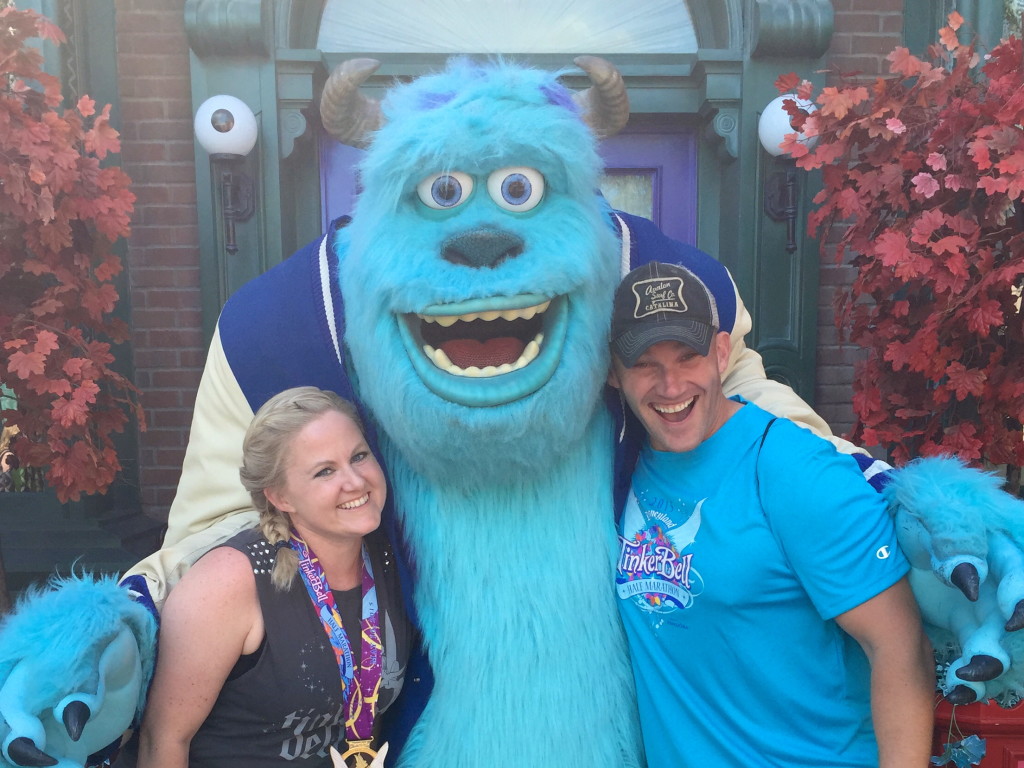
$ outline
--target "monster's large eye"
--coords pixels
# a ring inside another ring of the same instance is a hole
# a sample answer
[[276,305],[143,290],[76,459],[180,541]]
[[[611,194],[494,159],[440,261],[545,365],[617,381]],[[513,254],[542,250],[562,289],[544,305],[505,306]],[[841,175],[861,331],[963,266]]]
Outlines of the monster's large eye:
[[423,179],[417,186],[417,193],[421,201],[430,208],[437,209],[448,209],[459,205],[468,199],[473,188],[473,179],[468,174],[455,171],[431,175]]
[[492,172],[488,178],[488,191],[492,199],[502,208],[512,211],[528,211],[535,207],[542,199],[545,185],[543,175],[535,169],[526,167],[508,167]]

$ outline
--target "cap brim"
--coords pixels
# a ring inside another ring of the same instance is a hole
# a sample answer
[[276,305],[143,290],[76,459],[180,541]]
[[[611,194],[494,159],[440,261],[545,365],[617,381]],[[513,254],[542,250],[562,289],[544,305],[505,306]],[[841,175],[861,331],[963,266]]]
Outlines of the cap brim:
[[669,324],[652,324],[631,330],[622,334],[612,342],[612,350],[627,368],[633,367],[640,356],[651,346],[662,341],[677,341],[693,349],[702,356],[708,356],[711,346],[711,342],[715,334],[715,328],[705,323],[692,320],[684,324],[676,322]]

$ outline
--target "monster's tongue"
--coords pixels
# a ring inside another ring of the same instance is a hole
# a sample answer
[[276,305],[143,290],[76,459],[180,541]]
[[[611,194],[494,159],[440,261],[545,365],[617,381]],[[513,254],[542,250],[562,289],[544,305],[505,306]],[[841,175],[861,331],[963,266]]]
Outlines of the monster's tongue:
[[483,368],[489,366],[500,366],[504,364],[513,364],[519,359],[525,348],[524,342],[517,338],[504,336],[485,340],[463,339],[455,339],[444,342],[441,348],[453,364],[463,369],[471,367]]

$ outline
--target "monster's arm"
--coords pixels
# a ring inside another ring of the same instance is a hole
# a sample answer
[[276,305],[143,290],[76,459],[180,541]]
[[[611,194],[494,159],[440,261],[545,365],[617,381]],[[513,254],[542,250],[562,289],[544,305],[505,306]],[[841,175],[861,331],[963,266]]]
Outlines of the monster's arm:
[[736,320],[730,335],[732,348],[729,362],[723,382],[723,386],[726,396],[731,397],[738,394],[774,415],[786,418],[830,441],[842,453],[866,452],[849,442],[833,435],[829,426],[819,415],[788,386],[767,377],[760,354],[746,345],[745,338],[752,328],[752,319],[736,290]]
[[122,734],[140,714],[152,668],[155,648],[156,621],[150,612],[112,578],[75,577],[53,582],[50,589],[30,592],[0,626],[0,759],[0,765],[81,767],[90,756],[117,745]]
[[[106,748],[137,720],[152,670],[155,645],[155,619],[145,606],[147,587],[158,605],[191,564],[213,547],[254,522],[256,515],[238,478],[242,439],[252,413],[227,363],[218,333],[214,338],[198,394],[193,427],[179,491],[172,508],[168,536],[163,548],[134,567],[120,588],[109,579],[95,583],[88,579],[63,584],[24,603],[0,631],[0,765],[49,765],[52,758],[62,768],[84,765],[88,756]],[[132,589],[143,594],[142,603],[133,598]],[[48,686],[37,684],[44,677]]]
[[191,564],[213,547],[254,524],[258,517],[238,477],[243,437],[253,414],[227,360],[218,330],[212,341],[197,396],[191,432],[177,492],[169,514],[168,529],[161,549],[136,565],[129,573],[145,576],[155,603],[161,605],[171,587],[178,581]]
[[980,699],[1024,694],[1024,612],[1024,501],[1002,490],[1000,478],[974,470],[951,458],[920,459],[892,473],[892,478],[883,491],[896,522],[900,543],[912,565],[911,581],[932,641],[943,660],[950,664],[940,684],[951,702],[961,704]]

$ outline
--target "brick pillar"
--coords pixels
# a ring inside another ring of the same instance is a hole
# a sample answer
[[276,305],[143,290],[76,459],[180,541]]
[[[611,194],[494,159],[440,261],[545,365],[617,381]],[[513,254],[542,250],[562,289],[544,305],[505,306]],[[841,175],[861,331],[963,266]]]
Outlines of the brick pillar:
[[188,45],[184,30],[184,0],[117,0],[117,54],[122,116],[123,164],[137,199],[127,257],[130,275],[133,338],[136,378],[149,427],[140,437],[140,486],[144,512],[154,518],[165,519],[180,473],[196,391],[205,355],[201,326],[201,307]]
[[[821,258],[818,323],[816,409],[838,434],[845,434],[853,425],[852,399],[853,363],[865,353],[848,343],[840,343],[840,336],[834,321],[833,300],[838,289],[852,280],[853,269],[835,263],[833,247],[827,247]],[[829,67],[834,71],[846,73],[858,72],[870,80],[889,71],[884,57],[896,47],[902,44],[903,0],[833,0],[835,27],[831,46],[827,55]]]

